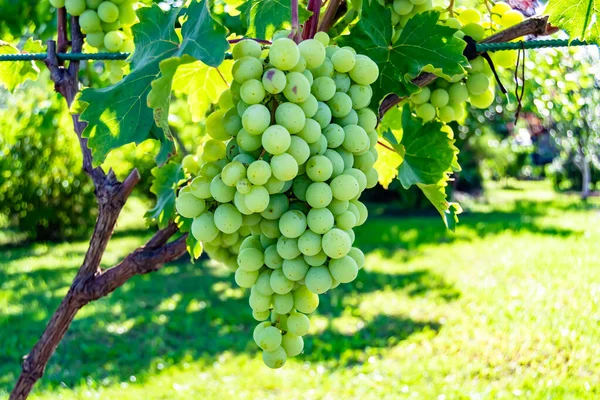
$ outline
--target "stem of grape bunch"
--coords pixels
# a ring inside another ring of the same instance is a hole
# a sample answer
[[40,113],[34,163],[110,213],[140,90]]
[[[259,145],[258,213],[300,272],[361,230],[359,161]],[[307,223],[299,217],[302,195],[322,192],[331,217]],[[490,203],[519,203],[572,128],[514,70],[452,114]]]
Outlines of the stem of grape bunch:
[[302,37],[304,40],[313,38],[317,30],[321,8],[322,2],[321,0],[309,0],[307,8],[313,13],[306,23],[303,30]]
[[298,0],[290,0],[291,12],[291,32],[289,38],[293,40],[297,43],[299,43],[301,39],[300,33],[299,18],[299,9],[298,11],[299,4]]

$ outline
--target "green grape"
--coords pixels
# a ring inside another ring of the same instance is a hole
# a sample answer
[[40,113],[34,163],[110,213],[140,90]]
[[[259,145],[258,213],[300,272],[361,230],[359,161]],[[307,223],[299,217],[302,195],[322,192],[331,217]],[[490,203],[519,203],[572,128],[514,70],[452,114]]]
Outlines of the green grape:
[[515,66],[517,61],[518,55],[517,51],[499,51],[501,52],[496,52],[492,54],[492,59],[493,57],[494,64],[506,68],[511,68]]
[[275,112],[275,120],[277,124],[283,126],[288,130],[290,134],[294,134],[300,132],[304,127],[306,123],[306,118],[304,113],[302,109],[299,105],[292,103],[283,103],[278,106]]
[[276,155],[281,154],[287,151],[290,146],[291,142],[291,138],[290,134],[286,128],[280,125],[272,125],[263,132],[262,139],[262,145],[265,150],[271,154]]
[[262,77],[262,83],[265,90],[269,93],[274,94],[281,93],[284,89],[287,83],[286,76],[282,71],[275,68],[272,68],[266,71],[265,71]]
[[475,9],[465,9],[458,14],[458,19],[462,25],[466,25],[470,23],[478,23],[481,19],[481,14]]
[[119,30],[121,27],[120,23],[117,19],[117,21],[111,23],[103,22],[101,23],[102,29],[104,32],[115,31]]
[[413,11],[414,5],[411,1],[407,0],[394,0],[393,5],[393,9],[399,16],[408,15]]
[[485,109],[492,105],[495,99],[494,92],[489,89],[478,95],[470,95],[470,104],[475,107],[481,109]]
[[197,177],[193,179],[190,185],[190,192],[196,197],[200,199],[207,199],[211,197],[210,188],[210,184],[211,180],[206,177]]
[[301,55],[298,62],[290,71],[291,72],[297,72],[302,73],[306,68],[306,61],[302,55]]
[[258,214],[252,214],[248,215],[244,215],[243,218],[243,222],[244,226],[240,229],[240,233],[245,226],[249,227],[254,226],[259,224],[262,220],[261,216]]
[[253,40],[248,39],[244,39],[237,43],[232,50],[232,54],[235,61],[241,58],[246,56],[253,57],[259,59],[261,56],[262,49],[259,43]]
[[293,181],[292,188],[293,193],[298,199],[302,201],[306,201],[306,193],[308,188],[313,181],[304,174],[299,176]]
[[420,91],[415,93],[411,94],[410,98],[411,102],[417,105],[424,104],[428,102],[431,94],[431,90],[427,87],[423,87]]
[[289,206],[289,201],[287,196],[282,194],[277,194],[270,197],[269,205],[261,214],[264,218],[273,220],[278,219],[288,210]]
[[365,190],[366,184],[366,177],[364,173],[358,169],[356,168],[351,168],[344,171],[344,174],[349,175],[355,178],[358,183],[359,187],[359,191],[357,195],[361,193]]
[[478,41],[482,40],[485,36],[485,29],[480,25],[476,23],[470,23],[462,27],[462,31],[465,35],[469,36],[475,40]]
[[449,90],[448,88],[449,102],[451,104],[456,104],[461,103],[467,100],[469,95],[466,85],[461,82],[457,82],[450,85]]
[[283,262],[283,258],[279,254],[276,245],[271,245],[265,250],[264,257],[264,262],[266,266],[272,269],[278,269],[282,268]]
[[271,287],[276,294],[285,294],[291,292],[294,286],[294,282],[290,280],[286,277],[281,269],[274,269],[271,275],[270,282]]
[[268,311],[270,307],[272,300],[272,296],[264,296],[260,294],[252,287],[249,299],[249,304],[253,311],[261,312]]
[[289,238],[296,238],[300,236],[306,230],[307,224],[307,220],[306,216],[301,211],[295,210],[290,210],[283,214],[279,221],[279,229],[283,235]]
[[327,77],[332,77],[334,73],[334,69],[332,64],[330,60],[329,59],[325,59],[325,61],[318,67],[313,69],[309,69],[314,79],[324,76]]
[[322,155],[316,155],[309,159],[306,165],[306,175],[311,179],[316,182],[324,182],[330,178],[333,170],[333,166],[330,160],[326,157]]
[[269,238],[261,234],[260,237],[260,241],[263,248],[264,249],[265,249],[270,246],[277,243],[277,240],[273,238]]
[[123,43],[123,35],[121,31],[113,30],[105,33],[104,40],[104,45],[108,51],[115,52],[119,51]]
[[490,81],[488,77],[483,73],[477,73],[473,74],[470,74],[467,79],[466,86],[470,95],[479,95],[483,93],[488,89],[490,85]]
[[[293,292],[294,302],[294,306],[297,311],[304,314],[309,314],[315,311],[319,304],[319,298],[317,294],[313,293],[305,286],[301,286]],[[289,317],[288,322],[289,324]]]
[[355,159],[354,164],[354,168],[360,169],[363,173],[367,174],[365,173],[372,168],[375,162],[374,158],[373,153],[369,152],[366,153],[361,155],[357,155],[353,158]]
[[319,266],[323,265],[326,261],[327,259],[327,255],[322,251],[320,251],[320,252],[313,256],[304,256],[305,261],[311,266]]
[[253,339],[254,341],[258,346],[259,336],[265,328],[272,326],[271,322],[267,321],[257,324],[253,331]]
[[345,135],[344,140],[342,144],[343,148],[350,152],[355,153],[359,153],[368,149],[370,145],[370,141],[368,136],[364,129],[357,125],[348,125],[343,128]]
[[[349,113],[352,109],[352,101],[350,97],[346,94],[341,92],[336,92],[332,98],[326,103],[329,108],[333,117],[339,118],[343,117]],[[321,124],[322,128],[325,127]]]
[[311,267],[306,274],[305,280],[307,288],[312,292],[316,294],[322,294],[331,288],[332,278],[327,267],[323,266],[317,267]]
[[339,51],[340,48],[336,45],[335,44],[331,44],[326,47],[326,57],[330,59],[332,59],[331,58],[335,52]]
[[100,31],[96,32],[91,32],[86,34],[86,40],[89,45],[94,47],[96,48],[100,48],[104,46],[104,32]]
[[250,165],[251,163],[255,161],[255,159],[252,155],[243,153],[241,153],[234,157],[232,161],[237,161],[241,163],[246,167]]
[[265,210],[268,206],[270,199],[269,194],[267,190],[264,186],[253,186],[250,190],[245,196],[245,204],[248,209],[253,212],[259,213]]
[[259,135],[263,133],[269,126],[271,121],[271,115],[269,109],[263,105],[259,104],[254,104],[256,105],[252,105],[246,109],[242,116],[242,126],[249,134],[254,135]]
[[[78,16],[82,14],[86,9],[86,5],[85,0],[65,0],[64,5],[65,8],[67,12],[68,13],[73,16]],[[61,7],[57,7],[55,8],[59,8]]]
[[286,76],[286,85],[283,91],[284,96],[290,101],[294,103],[301,103],[307,100],[311,92],[310,82],[308,80],[302,73],[296,72],[289,72]]
[[[298,281],[304,278],[306,274],[309,269],[309,266],[301,255],[293,259],[284,259],[283,263],[282,270],[284,274],[289,280],[294,281]],[[290,310],[286,311],[289,312]]]
[[[332,117],[332,113],[328,105],[322,102],[318,102],[318,107],[317,111],[313,117],[313,118],[320,126],[323,130],[331,121]],[[313,143],[311,142],[307,140],[308,143]],[[350,103],[351,105],[351,100]]]
[[82,32],[87,34],[101,30],[101,23],[100,19],[95,11],[91,10],[85,10],[80,16],[79,21]]
[[321,250],[321,235],[317,234],[310,230],[306,230],[298,239],[298,247],[300,251],[303,255],[312,256],[318,254]]
[[333,215],[339,215],[348,210],[349,202],[348,200],[344,200],[332,199],[331,203],[328,205],[328,209],[332,212]]
[[372,90],[369,86],[359,85],[354,84],[349,88],[348,94],[352,102],[352,109],[357,110],[366,107],[370,104],[372,95]]
[[366,188],[370,189],[376,186],[378,182],[379,178],[377,170],[375,168],[371,168],[366,174],[367,180]]
[[294,238],[288,238],[284,236],[280,236],[277,241],[277,251],[280,256],[285,260],[293,259],[299,256],[301,253],[298,247],[298,239]]
[[329,266],[329,271],[332,277],[337,281],[341,283],[347,283],[351,282],[355,280],[358,274],[358,267],[356,261],[350,256],[346,255],[346,256],[336,259],[330,261]]
[[379,73],[378,65],[366,56],[362,55],[357,55],[355,65],[349,74],[353,81],[362,85],[369,85],[373,83],[377,80]]
[[320,31],[314,35],[314,39],[320,41],[323,45],[324,46],[328,46],[330,40],[329,36],[326,32]]
[[293,308],[293,297],[292,293],[287,293],[283,295],[275,294],[273,296],[273,310],[279,314],[286,314],[290,312]]
[[340,146],[344,141],[345,133],[342,127],[336,124],[331,123],[327,126],[322,132],[324,136],[325,136],[327,140],[327,144],[328,148],[336,148]]
[[302,165],[307,161],[310,156],[310,150],[309,146],[305,140],[298,136],[296,135],[291,137],[290,145],[287,151],[288,154],[292,155],[298,164],[298,165]]
[[454,120],[455,119],[455,115],[454,110],[452,107],[448,106],[443,106],[445,107],[440,108],[438,112],[439,119],[443,122],[447,123]]
[[465,106],[464,108],[464,103],[459,104],[454,106],[452,106],[455,113],[455,120],[459,121],[463,121],[466,115]]
[[214,213],[214,218],[215,224],[220,231],[226,233],[232,233],[237,231],[241,227],[242,223],[242,216],[235,206],[231,204],[220,204],[216,209]]
[[304,342],[302,337],[289,332],[283,335],[281,347],[285,350],[286,355],[289,357],[293,357],[299,355],[303,350],[304,346]]
[[57,8],[61,8],[65,6],[65,0],[51,0],[49,1],[52,6],[53,7],[59,9]]
[[264,264],[264,255],[263,251],[258,249],[254,247],[248,247],[241,250],[237,258],[238,267],[247,271],[256,271],[260,269]]
[[371,132],[376,128],[377,124],[377,117],[375,113],[371,109],[367,108],[362,108],[364,109],[357,110],[358,122],[357,124],[361,127],[367,132]]
[[253,309],[252,314],[253,318],[258,321],[264,321],[268,319],[270,314],[270,311],[266,311],[258,312],[254,310]]
[[300,57],[300,51],[294,41],[288,38],[282,38],[274,41],[271,46],[269,52],[269,60],[272,65],[283,71],[292,69],[298,62]]
[[326,255],[333,259],[338,259],[348,254],[352,244],[351,238],[349,236],[346,232],[342,230],[337,228],[333,228],[323,235],[322,244],[323,250]]
[[353,247],[349,250],[348,256],[353,258],[356,264],[358,269],[362,269],[364,267],[365,263],[365,255],[359,248]]
[[[271,270],[265,270],[259,274],[254,284],[254,289],[258,293],[264,296],[270,296],[274,293],[270,285],[270,280]],[[235,271],[245,271],[239,268]],[[258,271],[253,271],[256,272]]]
[[[348,212],[350,212],[354,215],[356,220],[358,220],[360,217],[360,213],[356,205],[352,202],[350,202],[348,208]],[[341,228],[340,226],[340,229],[348,230],[347,229]]]
[[108,1],[104,1],[99,5],[97,10],[100,21],[101,20],[108,23],[112,23],[118,20],[119,16],[119,7],[112,2]]
[[[283,347],[279,347],[273,351],[263,351],[262,356],[263,361],[268,368],[274,369],[282,368],[286,361],[287,357],[286,353]],[[281,40],[283,39],[278,39]]]
[[334,123],[339,125],[343,127],[347,125],[357,125],[358,121],[358,116],[357,112],[353,109],[351,109],[350,112],[343,117],[339,118],[334,118],[333,121]]
[[520,12],[516,10],[509,10],[502,14],[501,20],[500,21],[500,25],[501,25],[506,28],[517,24],[521,22],[525,19],[524,15]]
[[352,82],[348,74],[342,73],[335,73],[332,79],[333,79],[336,85],[336,91],[347,93],[352,83]]
[[353,154],[346,150],[340,147],[336,149],[336,151],[342,158],[344,162],[344,169],[352,168],[354,162],[354,158]]
[[439,88],[440,89],[435,89],[431,94],[430,100],[430,104],[437,108],[439,108],[443,107],[447,105],[449,100],[449,96],[447,91],[443,89]]
[[234,278],[237,285],[243,288],[250,288],[254,285],[257,280],[259,276],[259,271],[248,271],[238,268],[235,272]]
[[327,149],[327,141],[326,139],[322,134],[317,141],[309,145],[310,151],[311,151],[310,155],[312,156],[319,155],[323,155]]
[[352,200],[351,203],[355,205],[359,212],[359,217],[357,220],[357,227],[365,223],[368,217],[368,210],[366,206],[361,202],[357,200]]
[[236,186],[237,182],[241,179],[245,177],[246,173],[246,169],[243,164],[237,161],[234,161],[225,166],[222,170],[221,177],[224,183],[229,186]]
[[311,88],[311,92],[318,101],[328,101],[333,97],[336,92],[336,85],[333,79],[326,77],[320,77],[315,79],[313,83]]
[[296,177],[298,173],[298,165],[295,159],[290,154],[284,153],[283,154],[275,155],[271,158],[270,164],[273,175],[278,179],[284,181],[289,181]]
[[301,42],[298,46],[299,51],[302,56],[306,61],[306,68],[311,69],[316,68],[323,64],[325,60],[326,56],[325,46],[319,41],[314,39],[308,39]]
[[429,103],[425,103],[420,105],[416,108],[416,112],[417,116],[421,118],[423,122],[427,122],[431,121],[435,118],[436,114],[436,110],[434,106]]
[[232,201],[234,197],[236,191],[235,187],[231,187],[225,184],[222,179],[221,174],[217,174],[211,181],[210,186],[210,192],[212,197],[216,200],[221,203],[227,203]]
[[256,79],[249,79],[243,83],[240,89],[240,93],[242,100],[246,103],[251,105],[261,103],[265,96],[265,90],[262,82]]
[[259,59],[252,57],[245,56],[235,61],[232,68],[232,75],[234,80],[240,84],[242,84],[248,80],[253,79],[261,79],[263,72],[263,67],[262,63]]
[[308,204],[315,209],[327,207],[332,199],[332,191],[330,187],[327,183],[323,182],[315,182],[310,184],[306,190],[305,197]]
[[[240,236],[237,230],[234,232],[229,234],[225,232],[222,236],[223,244],[226,247],[230,247],[235,245],[238,241]],[[216,221],[216,212],[215,214],[215,223],[218,227],[218,225]],[[237,265],[234,267],[237,268]],[[241,215],[240,213],[240,217],[241,219]],[[241,228],[241,223],[240,226]]]
[[192,234],[196,240],[203,242],[209,242],[215,239],[218,235],[219,231],[214,222],[214,214],[211,212],[204,212],[199,216],[195,218],[192,224],[191,230]]
[[356,178],[345,173],[333,179],[330,185],[333,193],[333,197],[339,200],[350,200],[354,198],[358,195],[360,186]]
[[318,109],[318,102],[316,98],[311,94],[310,94],[307,99],[307,100],[303,102],[298,104],[303,111],[305,115],[306,118],[312,118],[316,113]]
[[98,7],[104,0],[86,0],[86,4],[88,9],[91,9],[96,10]]
[[266,161],[262,160],[257,160],[250,164],[247,171],[247,175],[248,179],[252,184],[257,185],[264,185],[268,180],[271,176],[271,170],[270,166]]
[[356,60],[355,59],[355,55],[350,51],[346,49],[341,49],[337,51],[332,55],[331,60],[333,66],[336,71],[342,73],[346,73],[352,70],[355,65]]
[[273,326],[266,326],[258,333],[257,338],[258,339],[257,343],[263,350],[270,351],[276,350],[281,345],[282,337],[281,333],[279,329]]
[[335,216],[335,225],[341,229],[345,230],[350,229],[352,229],[356,224],[356,220],[357,220],[355,216],[352,212],[348,211],[347,211]]
[[310,230],[318,234],[324,234],[328,232],[333,227],[334,223],[334,217],[330,210],[326,208],[314,208],[309,211],[307,217],[307,224]]
[[119,21],[122,26],[129,26],[134,25],[137,21],[137,17],[135,13],[135,9],[134,9],[132,4],[127,2],[128,3],[123,3],[118,6],[119,10]]
[[286,186],[286,182],[280,180],[272,176],[271,176],[267,182],[264,186],[270,194],[274,194],[283,193],[286,191],[285,186]]
[[[135,45],[133,39],[125,39],[123,42],[123,44],[119,50],[121,52],[133,53],[135,50]],[[87,35],[86,38],[87,40]]]
[[182,193],[177,197],[176,202],[176,209],[178,213],[182,216],[186,218],[194,218],[198,216],[205,211],[206,207],[205,200],[196,198],[190,191],[186,193]]
[[226,145],[221,141],[219,141],[214,139],[210,139],[203,143],[202,158],[207,162],[214,162],[226,158]]
[[304,126],[301,131],[297,133],[297,136],[304,140],[307,144],[311,144],[316,142],[320,139],[321,135],[321,127],[317,121],[313,119],[307,118]]
[[257,150],[262,146],[261,137],[252,135],[244,129],[241,129],[236,138],[236,142],[240,149],[245,151],[250,152]]
[[[237,114],[237,109],[234,107],[228,110],[223,117],[219,122],[220,126],[221,125],[228,137],[236,136],[242,128],[242,120],[238,113]],[[223,138],[222,140],[226,140],[229,138]],[[208,117],[206,122],[208,125]],[[218,137],[214,139],[219,139]]]

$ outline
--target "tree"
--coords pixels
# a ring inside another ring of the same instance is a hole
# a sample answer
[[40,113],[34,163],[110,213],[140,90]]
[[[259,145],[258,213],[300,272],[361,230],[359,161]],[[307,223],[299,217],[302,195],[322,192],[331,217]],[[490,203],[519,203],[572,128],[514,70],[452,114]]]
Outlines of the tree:
[[[130,3],[87,14],[70,4],[70,41],[67,34],[67,11],[60,0],[56,0],[58,41],[48,41],[46,63],[56,88],[73,110],[73,126],[82,147],[83,169],[94,183],[99,214],[87,254],[69,290],[39,340],[23,362],[23,368],[10,399],[26,399],[78,311],[88,303],[111,293],[135,275],[152,272],[189,251],[196,258],[204,247],[218,252],[214,242],[203,238],[206,231],[193,229],[202,212],[183,212],[185,197],[195,206],[202,203],[188,195],[194,189],[188,184],[199,167],[193,156],[185,157],[182,165],[168,160],[175,150],[168,122],[169,108],[173,92],[185,95],[197,121],[205,121],[209,135],[222,128],[220,124],[211,125],[210,119],[223,118],[216,106],[228,108],[235,101],[244,113],[248,104],[242,103],[231,81],[232,63],[224,60],[229,46],[227,33],[239,34],[263,44],[277,43],[276,37],[289,37],[298,43],[313,38],[317,32],[329,32],[337,44],[354,48],[341,57],[338,71],[342,71],[345,60],[353,60],[348,70],[353,81],[368,89],[355,88],[358,93],[339,97],[363,104],[367,114],[376,112],[381,119],[373,145],[378,144],[376,168],[384,185],[397,176],[404,187],[419,186],[438,209],[448,227],[454,226],[459,207],[446,201],[445,190],[452,172],[459,169],[452,131],[444,123],[458,118],[467,100],[476,106],[487,107],[494,97],[490,70],[471,43],[465,50],[464,34],[484,42],[504,42],[528,35],[541,35],[554,32],[546,16],[527,19],[506,5],[490,11],[490,23],[478,24],[482,14],[473,9],[454,10],[454,2],[443,12],[431,10],[432,4],[413,7],[412,3],[358,2],[330,1],[322,11],[320,0],[310,0],[306,9],[295,0],[288,2],[248,0],[231,12],[217,2],[211,11],[206,1],[192,1],[187,8],[163,10],[156,5],[138,10],[139,22],[129,29],[130,18],[119,28],[113,15],[125,16]],[[113,267],[103,270],[99,264],[120,212],[140,177],[135,168],[123,182],[99,166],[109,152],[131,142],[138,144],[149,139],[160,142],[152,190],[157,196],[157,206],[147,214],[160,228],[150,240]],[[80,94],[78,76],[80,61],[72,60],[66,66],[61,55],[70,45],[71,53],[81,53],[86,39],[89,46],[100,31],[105,39],[96,46],[113,50],[135,50],[128,60],[125,77],[122,63],[108,64],[115,84],[101,89],[86,88]],[[575,15],[563,22],[565,3],[551,3],[551,20],[566,28],[574,37],[596,40],[597,30],[584,15]],[[0,70],[0,82],[14,90],[23,79],[35,77],[36,66],[30,62],[21,62]],[[334,115],[339,123],[360,135],[366,130],[354,122],[351,106],[345,114]],[[367,214],[356,199],[355,210],[347,215],[353,223],[336,220],[336,226],[353,226]],[[285,314],[273,312],[273,336],[282,335]],[[325,46],[311,42],[303,59],[306,64]],[[271,346],[263,343],[266,364],[283,365],[273,358],[285,353],[269,354]],[[259,144],[257,159],[278,154],[264,143]],[[345,181],[356,184],[365,173],[349,172]],[[336,229],[336,240],[350,243],[351,234]],[[274,113],[282,96],[265,97]],[[217,147],[200,155],[205,159],[225,145],[205,140]],[[221,165],[208,160],[206,168],[234,165],[225,157]],[[324,103],[324,113],[342,109],[342,105]],[[363,153],[363,147],[349,153],[353,164]],[[17,49],[2,43],[2,53],[17,53]],[[312,70],[321,77],[325,57]],[[300,200],[289,188],[281,192],[293,200]],[[267,319],[271,304],[267,304],[267,317],[255,309],[257,320]],[[368,162],[362,159],[367,171],[372,170],[376,155]],[[302,289],[311,300],[319,289]],[[297,87],[292,85],[286,99],[295,98]],[[331,280],[325,291],[333,284],[325,266],[317,266]],[[222,203],[211,191],[213,206]],[[356,57],[353,52],[370,57],[371,61]],[[274,31],[287,27],[291,30],[274,35]],[[346,260],[347,264],[357,266],[357,261]],[[341,81],[334,86],[344,92]],[[212,214],[206,226],[214,225]],[[448,103],[451,94],[457,104]],[[352,136],[345,129],[342,138]],[[327,244],[337,251],[339,244]],[[246,53],[235,56],[237,63]],[[331,113],[324,124],[330,126]],[[321,35],[321,43],[330,41]],[[495,33],[502,26],[510,28]],[[232,145],[241,147],[239,139]]]

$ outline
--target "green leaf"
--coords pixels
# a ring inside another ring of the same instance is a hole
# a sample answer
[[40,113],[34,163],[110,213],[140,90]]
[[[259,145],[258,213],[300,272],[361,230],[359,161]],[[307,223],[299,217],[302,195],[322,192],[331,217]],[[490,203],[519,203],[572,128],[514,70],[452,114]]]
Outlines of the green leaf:
[[549,23],[566,31],[570,35],[570,39],[576,39],[599,42],[600,36],[600,0],[550,0],[545,10],[545,14],[549,15]]
[[[7,88],[11,92],[26,81],[36,79],[40,71],[34,61],[11,61],[9,62],[0,62],[0,86]],[[0,55],[8,54],[31,53],[39,53],[43,51],[43,48],[40,41],[35,41],[30,37],[23,47],[22,51],[6,42],[0,40]]]
[[178,225],[180,232],[184,233],[188,233],[186,240],[186,249],[189,254],[191,258],[192,264],[195,260],[199,259],[203,251],[202,243],[197,240],[191,233],[191,227],[193,220],[189,218],[185,218],[178,216],[176,221]]
[[132,27],[136,49],[130,60],[132,72],[115,85],[100,89],[85,89],[79,100],[86,105],[80,119],[88,122],[84,134],[92,151],[95,166],[101,164],[111,150],[129,143],[138,144],[148,139],[156,139],[162,144],[156,161],[161,164],[173,153],[174,147],[168,124],[168,116],[172,79],[179,65],[199,60],[209,65],[217,66],[222,62],[228,44],[225,38],[226,32],[224,28],[216,23],[209,14],[206,1],[192,1],[187,10],[187,19],[181,30],[182,40],[176,35],[175,26],[180,9],[172,9],[165,13],[156,5],[138,10],[138,15],[141,22]]
[[447,133],[441,130],[442,125],[439,121],[434,121],[423,124],[420,118],[413,117],[409,106],[405,105],[402,118],[403,133],[401,143],[394,146],[402,157],[403,161],[399,168],[399,173],[398,177],[403,187],[407,189],[414,184],[435,184],[445,179],[448,173],[452,171],[452,166],[458,150],[454,145],[454,140],[450,139]]
[[422,72],[424,67],[431,65],[439,75],[450,76],[463,73],[469,61],[462,55],[466,42],[453,36],[456,30],[437,24],[440,14],[437,10],[417,14],[409,19],[398,40],[392,44],[393,29],[391,19],[391,10],[380,5],[378,1],[364,1],[360,19],[347,36],[341,36],[337,40],[341,46],[348,45],[353,47],[358,53],[367,55],[380,67],[380,77],[372,86],[374,91],[372,107],[376,108],[380,101],[389,93],[395,93],[402,98],[416,91],[417,87],[411,83],[412,79]]
[[447,228],[454,231],[457,223],[458,223],[458,214],[462,213],[462,208],[458,203],[452,202],[448,202],[446,198],[447,197],[445,189],[447,186],[447,181],[436,184],[429,185],[417,184],[417,185],[438,211],[440,214]]
[[169,163],[159,167],[153,168],[151,172],[154,178],[150,191],[157,196],[156,205],[146,213],[145,217],[150,220],[156,222],[161,229],[166,227],[172,219],[176,217],[175,202],[178,186],[185,178],[182,166],[178,163]]
[[[249,0],[237,8],[241,11],[241,15],[245,17],[244,24],[247,28],[245,37],[252,37],[262,39],[267,39],[271,37],[275,31],[291,28],[291,2],[288,0]],[[302,5],[299,8],[299,23],[301,24],[307,20],[311,16],[311,12],[307,11]]]

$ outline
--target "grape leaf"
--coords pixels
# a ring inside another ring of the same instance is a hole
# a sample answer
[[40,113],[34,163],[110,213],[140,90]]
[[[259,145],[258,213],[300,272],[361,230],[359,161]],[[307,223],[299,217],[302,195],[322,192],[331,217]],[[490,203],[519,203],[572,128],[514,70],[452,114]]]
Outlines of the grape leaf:
[[349,35],[339,37],[337,41],[340,46],[351,45],[358,53],[368,55],[380,68],[380,77],[372,86],[374,92],[371,107],[376,108],[381,100],[390,92],[402,97],[416,91],[417,87],[410,82],[427,66],[432,66],[436,73],[448,76],[464,73],[464,69],[468,64],[467,59],[462,55],[466,42],[453,36],[456,30],[436,24],[441,14],[435,10],[414,15],[407,23],[397,41],[392,44],[393,29],[391,19],[391,10],[382,6],[378,1],[364,1],[360,20],[350,31]]
[[148,220],[155,221],[161,229],[166,227],[170,221],[174,219],[176,215],[175,206],[175,202],[178,186],[185,178],[182,166],[178,163],[168,163],[160,167],[153,168],[151,172],[154,178],[150,191],[157,196],[156,204],[152,209],[148,210],[145,216]]
[[[247,28],[245,37],[252,37],[262,39],[269,39],[275,31],[282,29],[291,29],[291,2],[288,0],[249,0],[237,8],[243,17],[242,22]],[[308,11],[303,6],[299,6],[299,23],[301,24],[306,21],[310,17],[312,13]]]
[[447,202],[445,189],[447,186],[447,180],[442,181],[437,184],[426,185],[422,184],[417,184],[417,185],[438,211],[440,214],[447,228],[454,231],[458,222],[458,214],[462,214],[462,207],[457,202]]
[[[9,62],[0,62],[0,87],[6,87],[11,93],[19,86],[29,79],[34,80],[36,79],[40,71],[34,61],[13,61]],[[31,38],[29,38],[23,47],[22,51],[6,42],[0,40],[0,54],[38,53],[44,51],[40,41],[35,41]]]
[[[95,166],[101,164],[111,150],[129,143],[140,143],[148,139],[156,139],[162,144],[157,159],[158,164],[163,164],[174,150],[172,139],[167,123],[172,77],[178,64],[200,60],[209,65],[218,65],[222,62],[228,44],[225,38],[226,30],[212,19],[208,11],[206,0],[198,2],[192,1],[187,10],[187,19],[181,30],[181,41],[174,29],[180,10],[175,8],[165,12],[156,5],[138,10],[138,16],[141,22],[132,27],[136,49],[130,60],[131,66],[131,73],[118,83],[102,89],[84,89],[79,100],[86,106],[80,118],[88,123],[84,134],[92,151]],[[155,122],[161,128],[157,130]]]
[[176,220],[180,232],[184,233],[188,233],[186,240],[186,249],[191,258],[192,263],[196,260],[202,255],[203,249],[202,243],[195,238],[191,233],[191,227],[193,220],[189,218],[185,218],[178,216]]
[[600,36],[600,0],[549,0],[544,13],[549,15],[549,23],[564,30],[569,34],[571,39],[576,39],[599,42]]

